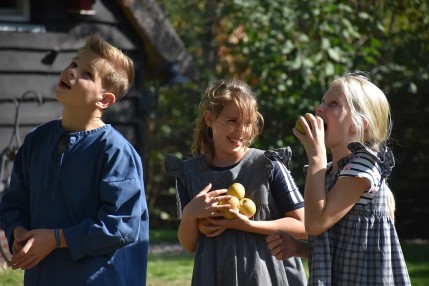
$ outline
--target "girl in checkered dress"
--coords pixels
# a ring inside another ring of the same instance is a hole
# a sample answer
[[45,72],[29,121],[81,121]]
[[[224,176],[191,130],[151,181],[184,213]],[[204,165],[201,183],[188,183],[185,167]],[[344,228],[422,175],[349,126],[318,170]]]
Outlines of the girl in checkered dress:
[[[305,212],[305,227],[309,235],[308,244],[294,239],[282,231],[266,238],[273,255],[281,260],[294,255],[309,258],[309,285],[410,285],[410,280],[392,216],[394,205],[393,195],[385,182],[394,166],[394,158],[392,152],[385,144],[390,134],[391,125],[389,104],[383,92],[360,73],[348,73],[333,82],[317,108],[315,115],[307,114],[299,119],[304,128],[305,135],[294,129],[294,133],[304,146],[308,159],[307,174],[304,192]],[[330,149],[333,161],[327,162],[326,147]]]

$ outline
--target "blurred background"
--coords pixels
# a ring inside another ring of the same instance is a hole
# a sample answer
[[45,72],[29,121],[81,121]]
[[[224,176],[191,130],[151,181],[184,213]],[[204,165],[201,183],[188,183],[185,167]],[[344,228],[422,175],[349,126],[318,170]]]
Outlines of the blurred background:
[[245,80],[257,95],[261,111],[265,119],[265,127],[254,147],[269,149],[290,145],[293,151],[292,174],[302,191],[304,180],[302,169],[307,160],[302,147],[293,135],[292,129],[298,116],[313,111],[332,80],[346,71],[362,70],[385,92],[391,105],[394,125],[390,145],[396,157],[396,165],[388,182],[396,198],[397,206],[397,230],[401,239],[429,239],[428,229],[425,222],[429,217],[429,188],[426,183],[429,161],[429,43],[429,5],[427,0],[366,1],[230,0],[226,1],[200,0],[175,1],[156,0],[77,0],[73,1],[37,0],[7,0],[0,3],[0,149],[1,153],[0,194],[7,191],[7,185],[14,154],[29,130],[44,122],[61,116],[61,108],[55,100],[53,94],[59,74],[91,33],[99,33],[109,42],[127,52],[136,64],[136,82],[129,94],[106,113],[104,120],[112,124],[136,147],[144,162],[146,191],[151,217],[151,228],[177,229],[175,184],[174,179],[165,173],[164,158],[168,152],[184,157],[189,156],[194,121],[201,93],[213,80],[225,78],[237,78]]

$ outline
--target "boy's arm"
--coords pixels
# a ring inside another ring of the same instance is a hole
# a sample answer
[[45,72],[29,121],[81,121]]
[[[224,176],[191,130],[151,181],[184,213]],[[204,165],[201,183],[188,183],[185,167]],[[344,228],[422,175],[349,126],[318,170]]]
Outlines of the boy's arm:
[[9,190],[2,196],[0,203],[0,228],[4,230],[9,246],[10,253],[12,253],[12,247],[17,233],[13,233],[21,228],[28,230],[30,226],[29,211],[29,199],[25,181],[27,181],[24,176],[22,154],[23,154],[23,145],[19,150],[16,156],[11,176]]
[[148,212],[143,181],[143,174],[141,160],[137,153],[125,148],[116,153],[113,159],[104,167],[104,173],[100,179],[99,205],[96,218],[86,218],[77,225],[68,228],[64,228],[60,231],[61,235],[61,246],[68,247],[73,259],[77,260],[86,256],[94,256],[109,253],[132,243],[138,240],[148,240]]

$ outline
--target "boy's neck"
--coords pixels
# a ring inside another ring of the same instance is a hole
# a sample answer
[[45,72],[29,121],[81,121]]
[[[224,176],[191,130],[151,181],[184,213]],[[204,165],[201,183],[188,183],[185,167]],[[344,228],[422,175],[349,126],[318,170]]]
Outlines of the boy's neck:
[[77,114],[72,114],[65,112],[63,112],[62,121],[61,126],[66,130],[72,132],[84,131],[88,131],[99,128],[105,125],[101,118],[101,115],[96,115],[88,117],[89,116],[84,116]]

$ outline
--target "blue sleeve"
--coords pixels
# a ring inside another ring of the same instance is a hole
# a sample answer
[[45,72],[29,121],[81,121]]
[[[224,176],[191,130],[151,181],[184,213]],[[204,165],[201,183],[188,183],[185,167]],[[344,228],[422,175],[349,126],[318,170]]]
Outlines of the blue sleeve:
[[283,163],[278,160],[274,158],[272,159],[273,165],[273,173],[270,184],[271,192],[276,203],[280,211],[284,214],[287,212],[295,210],[304,207],[304,203],[302,195],[299,190],[295,183],[293,178],[290,172]]
[[8,241],[10,252],[11,251],[14,239],[13,234],[14,229],[18,226],[22,226],[30,230],[30,205],[29,201],[28,188],[26,187],[28,180],[24,171],[23,164],[25,164],[25,160],[23,160],[25,144],[25,141],[19,150],[16,156],[11,174],[9,190],[5,193],[1,199],[0,208],[0,228],[4,230]]
[[63,229],[68,246],[74,260],[77,260],[87,255],[91,256],[102,255],[123,247],[137,241],[141,236],[141,232],[148,232],[148,213],[144,189],[141,160],[137,153],[129,148],[120,148],[114,152],[108,162],[104,167],[100,178],[99,203],[100,204],[96,218],[87,218],[75,226]]

